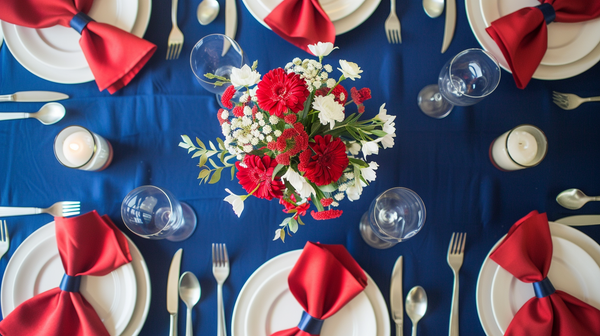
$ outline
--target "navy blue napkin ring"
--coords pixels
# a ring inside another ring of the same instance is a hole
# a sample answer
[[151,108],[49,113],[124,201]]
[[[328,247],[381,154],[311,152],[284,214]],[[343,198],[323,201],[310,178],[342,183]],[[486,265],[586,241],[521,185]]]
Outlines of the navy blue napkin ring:
[[80,285],[81,281],[81,276],[70,276],[66,274],[65,274],[62,279],[60,286],[60,289],[64,291],[71,292],[79,292]]
[[80,34],[90,21],[96,21],[84,13],[83,12],[79,12],[72,18],[70,22],[70,26],[74,29]]
[[556,16],[555,10],[551,4],[549,3],[544,3],[535,7],[536,8],[540,9],[540,10],[544,16],[544,18],[546,22],[546,24],[549,24],[555,20]]
[[324,320],[318,319],[311,316],[306,312],[304,310],[301,319],[298,325],[299,329],[309,334],[314,335],[320,335],[321,330]]
[[554,293],[555,289],[549,279],[546,276],[546,278],[539,282],[537,282],[533,283],[534,291],[537,298],[542,298],[550,295]]

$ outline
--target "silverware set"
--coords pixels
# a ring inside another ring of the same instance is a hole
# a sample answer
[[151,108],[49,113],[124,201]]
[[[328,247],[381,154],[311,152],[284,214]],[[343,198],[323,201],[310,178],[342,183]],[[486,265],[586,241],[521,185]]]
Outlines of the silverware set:
[[565,110],[571,110],[576,108],[583,103],[588,102],[595,102],[600,101],[600,96],[584,98],[582,98],[574,94],[566,93],[562,93],[553,91],[553,102],[561,108]]

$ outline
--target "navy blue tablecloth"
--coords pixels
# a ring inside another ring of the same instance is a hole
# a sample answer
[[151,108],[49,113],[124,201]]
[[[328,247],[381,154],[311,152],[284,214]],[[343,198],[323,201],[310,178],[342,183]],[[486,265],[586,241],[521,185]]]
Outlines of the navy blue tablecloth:
[[[591,102],[571,111],[564,111],[551,102],[552,91],[573,92],[585,96],[600,95],[600,64],[573,78],[556,81],[533,80],[525,90],[517,89],[510,74],[504,70],[498,90],[475,106],[455,109],[446,119],[437,120],[422,114],[417,105],[417,93],[426,85],[435,83],[442,65],[456,53],[479,45],[470,28],[463,1],[459,1],[455,37],[446,54],[440,54],[445,18],[430,19],[422,10],[420,0],[399,1],[398,14],[402,23],[402,45],[387,44],[383,26],[391,4],[384,0],[368,20],[335,40],[339,48],[325,60],[336,68],[339,58],[355,62],[365,71],[353,85],[371,88],[373,98],[366,102],[367,116],[374,116],[384,101],[389,113],[397,116],[395,146],[371,158],[379,164],[377,180],[365,189],[359,201],[342,201],[343,217],[319,223],[308,216],[297,234],[283,242],[271,240],[278,225],[286,217],[279,203],[250,198],[240,219],[223,200],[226,188],[242,195],[241,186],[225,177],[215,185],[199,185],[197,161],[178,146],[181,133],[207,140],[221,136],[216,114],[217,101],[195,81],[189,66],[189,54],[195,42],[205,35],[224,32],[224,2],[215,23],[202,27],[194,17],[199,0],[180,1],[178,18],[186,40],[179,60],[165,61],[167,39],[170,29],[170,1],[155,1],[145,38],[159,46],[157,52],[131,84],[113,95],[98,90],[94,82],[69,86],[45,81],[28,72],[15,59],[4,44],[0,50],[0,94],[26,90],[50,90],[68,93],[71,98],[62,102],[68,111],[65,119],[49,127],[34,120],[0,121],[0,206],[48,206],[59,200],[81,200],[83,213],[95,209],[101,214],[108,214],[141,250],[149,269],[152,285],[152,303],[141,336],[167,335],[169,318],[166,308],[166,282],[170,260],[177,248],[184,248],[182,271],[194,271],[202,284],[202,297],[194,312],[195,335],[216,334],[216,284],[211,271],[211,242],[227,243],[232,269],[223,289],[228,332],[236,298],[248,277],[267,260],[284,252],[302,248],[307,241],[343,244],[378,285],[389,305],[390,272],[397,257],[404,254],[404,292],[419,284],[428,292],[429,307],[419,326],[419,335],[439,335],[447,333],[454,276],[445,259],[451,232],[467,232],[465,259],[460,274],[460,328],[462,335],[485,335],[477,314],[475,295],[478,273],[488,252],[513,223],[531,211],[547,212],[550,220],[573,214],[600,214],[600,203],[591,203],[577,211],[566,210],[557,204],[554,197],[566,188],[579,188],[591,195],[600,195],[600,104]],[[146,183],[169,189],[177,198],[191,205],[198,215],[198,228],[190,239],[180,243],[144,240],[127,231],[120,217],[120,203],[129,191]],[[426,225],[416,237],[386,250],[375,250],[362,241],[357,222],[375,196],[396,185],[410,188],[420,194],[427,207]],[[79,124],[107,138],[114,147],[114,160],[108,169],[96,173],[63,168],[54,157],[53,140],[61,128]],[[549,152],[538,167],[514,172],[500,172],[490,162],[487,149],[497,136],[521,123],[539,126],[548,137]],[[256,21],[239,0],[237,40],[262,74],[273,68],[282,67],[295,57],[307,58],[308,54],[289,44]],[[4,273],[9,258],[31,233],[53,219],[47,215],[6,218],[12,242],[8,254],[0,260],[0,273]],[[37,111],[44,103],[0,103],[0,111]],[[583,227],[579,229],[599,241],[600,227]],[[184,313],[179,316],[180,333],[184,330]],[[409,332],[410,322],[405,316],[405,333]]]

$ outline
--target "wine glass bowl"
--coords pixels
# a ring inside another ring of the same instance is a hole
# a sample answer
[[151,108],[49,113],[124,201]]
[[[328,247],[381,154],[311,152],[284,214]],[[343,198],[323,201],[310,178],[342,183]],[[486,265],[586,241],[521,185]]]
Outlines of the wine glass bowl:
[[369,209],[362,217],[359,226],[362,237],[370,246],[380,249],[388,248],[398,243],[406,240],[412,237],[418,233],[424,225],[426,216],[425,206],[421,198],[413,191],[409,189],[401,187],[396,187],[387,190],[375,198],[372,202]]
[[124,223],[133,233],[144,238],[151,239],[165,239],[173,241],[181,241],[186,239],[194,232],[197,221],[195,213],[187,204],[180,202],[167,190],[151,185],[146,185],[137,188],[130,192],[124,199],[121,206],[121,215]]
[[418,102],[419,106],[424,113],[435,118],[444,118],[449,114],[454,106],[469,106],[475,104],[493,92],[499,84],[501,75],[501,70],[498,63],[492,55],[484,50],[475,48],[462,51],[444,65],[438,78],[438,84],[429,85],[422,89],[418,96]]

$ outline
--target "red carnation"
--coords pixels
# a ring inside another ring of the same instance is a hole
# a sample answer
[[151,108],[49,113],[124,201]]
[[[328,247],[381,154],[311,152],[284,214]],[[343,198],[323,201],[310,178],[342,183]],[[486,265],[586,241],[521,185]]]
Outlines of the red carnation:
[[283,198],[280,199],[280,204],[284,205],[285,209],[283,209],[283,212],[287,213],[291,213],[294,209],[296,212],[293,216],[294,219],[298,219],[298,215],[304,216],[310,206],[309,202],[307,202],[300,204],[295,204],[296,202],[295,197],[296,196],[292,195],[290,197],[290,201],[287,200]]
[[255,155],[246,155],[243,161],[246,167],[242,166],[240,162],[236,162],[236,167],[238,170],[236,176],[239,182],[248,193],[253,193],[254,197],[270,200],[274,198],[282,198],[285,187],[283,183],[279,177],[272,178],[274,168],[277,166],[277,162],[266,155],[262,157]]
[[358,105],[369,99],[371,99],[371,90],[368,88],[363,88],[359,90],[358,91],[355,87],[351,87],[351,95],[354,102]]
[[276,141],[270,142],[267,145],[268,148],[275,151],[281,152],[276,158],[277,162],[284,165],[290,165],[290,157],[295,155],[306,149],[308,146],[308,135],[304,129],[303,123],[294,123],[294,128],[288,128],[283,131],[281,136],[278,137]]
[[224,109],[219,109],[217,113],[217,117],[219,121],[220,125],[221,125],[226,122],[228,122],[228,118],[222,118],[222,113],[226,110]]
[[300,171],[305,172],[305,177],[319,186],[326,185],[338,180],[342,176],[344,169],[348,166],[349,160],[346,154],[346,147],[342,140],[334,138],[330,134],[323,136],[317,134],[314,138],[314,142],[309,143],[309,149],[307,149],[300,154],[300,163],[298,167]]
[[231,85],[227,87],[227,88],[224,92],[221,97],[221,103],[222,103],[224,107],[229,109],[233,108],[233,104],[231,100],[234,96],[236,92],[235,86]]
[[309,94],[303,79],[298,75],[294,73],[286,74],[283,69],[278,68],[270,71],[264,75],[262,80],[258,84],[258,88],[256,94],[258,101],[258,105],[263,109],[267,111],[272,115],[282,117],[289,108],[292,112],[297,113],[304,108],[304,104]]
[[[331,93],[332,94],[334,95],[336,101],[342,105],[345,105],[346,101],[347,101],[348,95],[347,91],[343,86],[338,84],[334,88]],[[315,91],[315,96],[324,96],[328,94],[331,89],[324,87],[326,88],[322,88]]]
[[290,124],[294,124],[297,120],[297,116],[294,114],[287,114],[289,115],[285,115],[284,120],[286,123]]
[[244,115],[244,107],[242,106],[236,106],[233,110],[232,112],[235,117],[243,117]]
[[326,207],[332,204],[333,203],[333,199],[331,198],[323,198],[325,199],[321,199],[320,202],[324,207]]
[[343,212],[342,210],[331,209],[331,210],[320,211],[320,212],[311,211],[311,216],[316,220],[325,220],[337,218],[341,216]]

